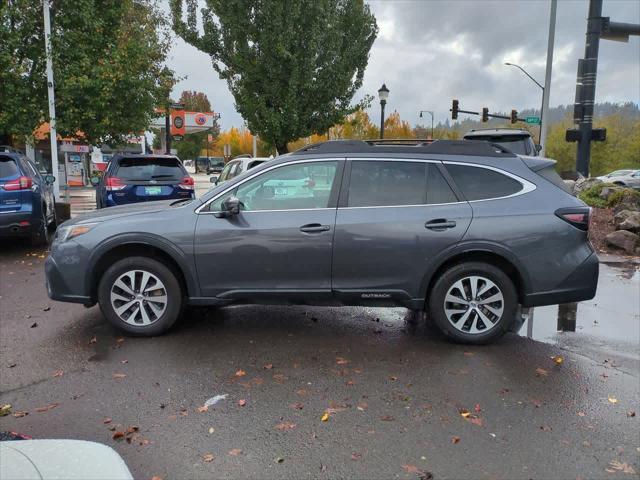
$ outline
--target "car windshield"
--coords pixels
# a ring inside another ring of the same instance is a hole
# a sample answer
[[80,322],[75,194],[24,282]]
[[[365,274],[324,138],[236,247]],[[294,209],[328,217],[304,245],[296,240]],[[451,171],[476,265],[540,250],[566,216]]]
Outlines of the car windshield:
[[212,167],[216,167],[220,168],[224,167],[224,160],[221,160],[213,159],[211,160],[210,161],[210,166]]
[[124,180],[140,180],[163,179],[180,179],[185,175],[178,160],[171,158],[125,158],[120,160],[118,168],[114,175]]
[[18,168],[14,159],[10,157],[0,156],[0,178],[12,177],[18,174]]
[[478,141],[485,141],[499,145],[516,154],[525,155],[531,154],[527,150],[526,145],[527,139],[530,137],[518,135],[487,135],[485,136],[473,136],[465,137],[465,140]]

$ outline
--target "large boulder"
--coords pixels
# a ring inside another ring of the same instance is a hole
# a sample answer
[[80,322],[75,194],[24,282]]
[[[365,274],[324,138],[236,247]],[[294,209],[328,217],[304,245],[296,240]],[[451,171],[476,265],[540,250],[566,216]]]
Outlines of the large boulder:
[[616,186],[606,186],[608,187],[603,187],[601,191],[599,196],[603,199],[608,200],[611,195],[616,192],[624,189],[624,187]]
[[625,193],[624,197],[614,206],[614,214],[616,215],[626,210],[634,212],[640,212],[640,199],[637,194],[630,189],[626,189],[631,193]]
[[608,234],[605,238],[605,243],[609,246],[621,250],[630,255],[635,255],[640,254],[640,236],[626,230],[619,230]]
[[597,178],[579,178],[575,183],[573,187],[573,191],[574,195],[576,195],[596,185],[602,184],[603,182]]
[[572,192],[570,193],[575,194],[575,188],[576,180],[566,179],[562,181],[564,182],[564,183],[567,188],[567,191]]
[[[616,224],[616,230],[625,230],[630,231],[637,234],[640,234],[640,212],[635,212],[626,210],[619,213],[614,217],[615,219],[620,218],[621,221],[614,220]],[[626,211],[626,215],[622,216],[619,214],[625,213]]]

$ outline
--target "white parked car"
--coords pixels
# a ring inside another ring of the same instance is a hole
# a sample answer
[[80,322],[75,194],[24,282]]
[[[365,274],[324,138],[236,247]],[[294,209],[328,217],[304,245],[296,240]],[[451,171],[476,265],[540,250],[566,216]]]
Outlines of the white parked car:
[[272,157],[262,157],[240,156],[234,158],[225,165],[218,177],[211,177],[210,181],[216,185],[221,184],[233,178],[246,171],[272,159]]
[[603,176],[597,177],[600,180],[607,183],[612,183],[621,186],[632,188],[640,189],[640,170],[625,169],[615,171]]

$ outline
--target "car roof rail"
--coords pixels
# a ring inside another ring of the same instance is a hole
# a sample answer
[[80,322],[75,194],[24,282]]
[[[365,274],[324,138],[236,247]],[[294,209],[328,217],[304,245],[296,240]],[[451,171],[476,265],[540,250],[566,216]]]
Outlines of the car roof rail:
[[9,153],[24,154],[24,152],[11,146],[7,145],[0,145],[0,153]]
[[406,153],[478,156],[499,157],[515,157],[516,155],[506,148],[502,146],[484,141],[444,140],[409,139],[391,139],[387,140],[334,140],[308,145],[292,153],[295,154],[349,154]]

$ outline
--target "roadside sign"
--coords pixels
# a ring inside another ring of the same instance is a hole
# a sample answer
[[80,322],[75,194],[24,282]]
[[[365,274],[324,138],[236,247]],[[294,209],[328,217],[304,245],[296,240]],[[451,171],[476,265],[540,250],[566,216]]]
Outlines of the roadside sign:
[[531,124],[538,125],[540,124],[540,118],[536,116],[527,116],[526,119],[525,118],[527,124]]
[[174,141],[181,141],[183,138],[183,136],[181,135],[173,135],[172,138]]

